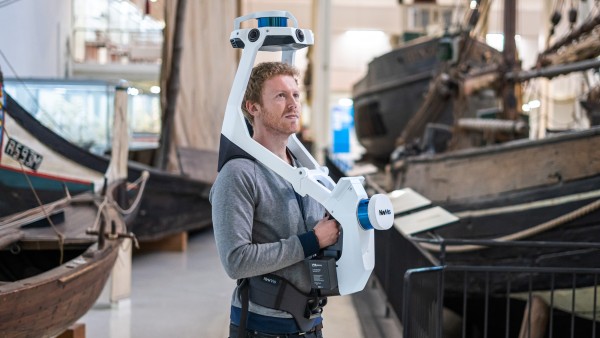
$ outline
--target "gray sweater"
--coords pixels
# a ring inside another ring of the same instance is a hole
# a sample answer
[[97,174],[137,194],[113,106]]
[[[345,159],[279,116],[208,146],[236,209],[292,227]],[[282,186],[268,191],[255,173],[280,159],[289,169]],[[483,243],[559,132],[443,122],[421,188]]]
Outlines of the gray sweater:
[[[211,190],[210,197],[215,238],[220,259],[227,274],[234,279],[238,279],[272,273],[284,278],[306,293],[310,291],[310,278],[308,269],[303,262],[304,258],[312,253],[305,253],[300,238],[305,242],[307,237],[302,235],[310,231],[325,214],[325,210],[318,202],[307,196],[302,198],[304,212],[303,216],[292,185],[258,161],[238,158],[229,161],[221,170]],[[249,311],[263,315],[290,318],[290,315],[284,312],[266,308],[250,303]],[[232,306],[242,307],[237,287],[232,298]]]

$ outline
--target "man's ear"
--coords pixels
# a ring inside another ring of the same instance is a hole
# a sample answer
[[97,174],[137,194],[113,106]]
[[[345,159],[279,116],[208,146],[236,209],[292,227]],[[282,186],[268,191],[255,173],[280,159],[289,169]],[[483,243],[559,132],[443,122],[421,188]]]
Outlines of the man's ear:
[[254,117],[259,110],[259,106],[258,103],[252,102],[248,100],[245,103],[246,110]]

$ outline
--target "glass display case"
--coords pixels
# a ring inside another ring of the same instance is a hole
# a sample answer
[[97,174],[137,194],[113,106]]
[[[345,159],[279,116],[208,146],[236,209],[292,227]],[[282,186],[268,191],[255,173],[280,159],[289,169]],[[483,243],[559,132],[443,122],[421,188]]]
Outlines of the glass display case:
[[[114,108],[113,100],[116,83],[100,81],[54,80],[26,79],[25,80],[5,79],[5,90],[10,95],[33,116],[53,131],[71,142],[96,154],[102,154],[111,148],[111,131]],[[153,148],[157,147],[161,125],[160,95],[143,89],[131,87],[128,91],[129,95],[128,106],[128,120],[130,140],[130,149],[135,150]]]

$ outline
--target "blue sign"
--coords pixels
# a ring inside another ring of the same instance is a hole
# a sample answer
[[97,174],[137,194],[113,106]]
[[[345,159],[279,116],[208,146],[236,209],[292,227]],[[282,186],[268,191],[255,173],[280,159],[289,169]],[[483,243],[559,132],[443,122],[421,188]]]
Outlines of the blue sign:
[[348,106],[337,105],[332,108],[332,119],[331,123],[333,135],[333,146],[332,153],[350,153],[350,133],[353,126],[353,119],[354,111],[352,105]]

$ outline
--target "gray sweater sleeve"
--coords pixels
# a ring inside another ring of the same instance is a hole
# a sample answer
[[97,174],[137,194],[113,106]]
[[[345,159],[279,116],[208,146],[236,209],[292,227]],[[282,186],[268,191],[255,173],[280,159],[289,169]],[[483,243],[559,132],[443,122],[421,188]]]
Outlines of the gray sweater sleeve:
[[[296,229],[286,223],[290,222],[290,215],[277,213],[288,208],[286,200],[275,195],[269,195],[269,189],[274,189],[275,194],[279,190],[285,192],[285,185],[281,181],[269,176],[259,164],[245,159],[237,159],[228,162],[221,170],[211,190],[210,199],[212,206],[213,227],[219,256],[226,272],[233,279],[245,278],[274,272],[303,261],[305,254]],[[260,211],[266,207],[271,210],[271,214]],[[261,213],[257,218],[255,213]]]

